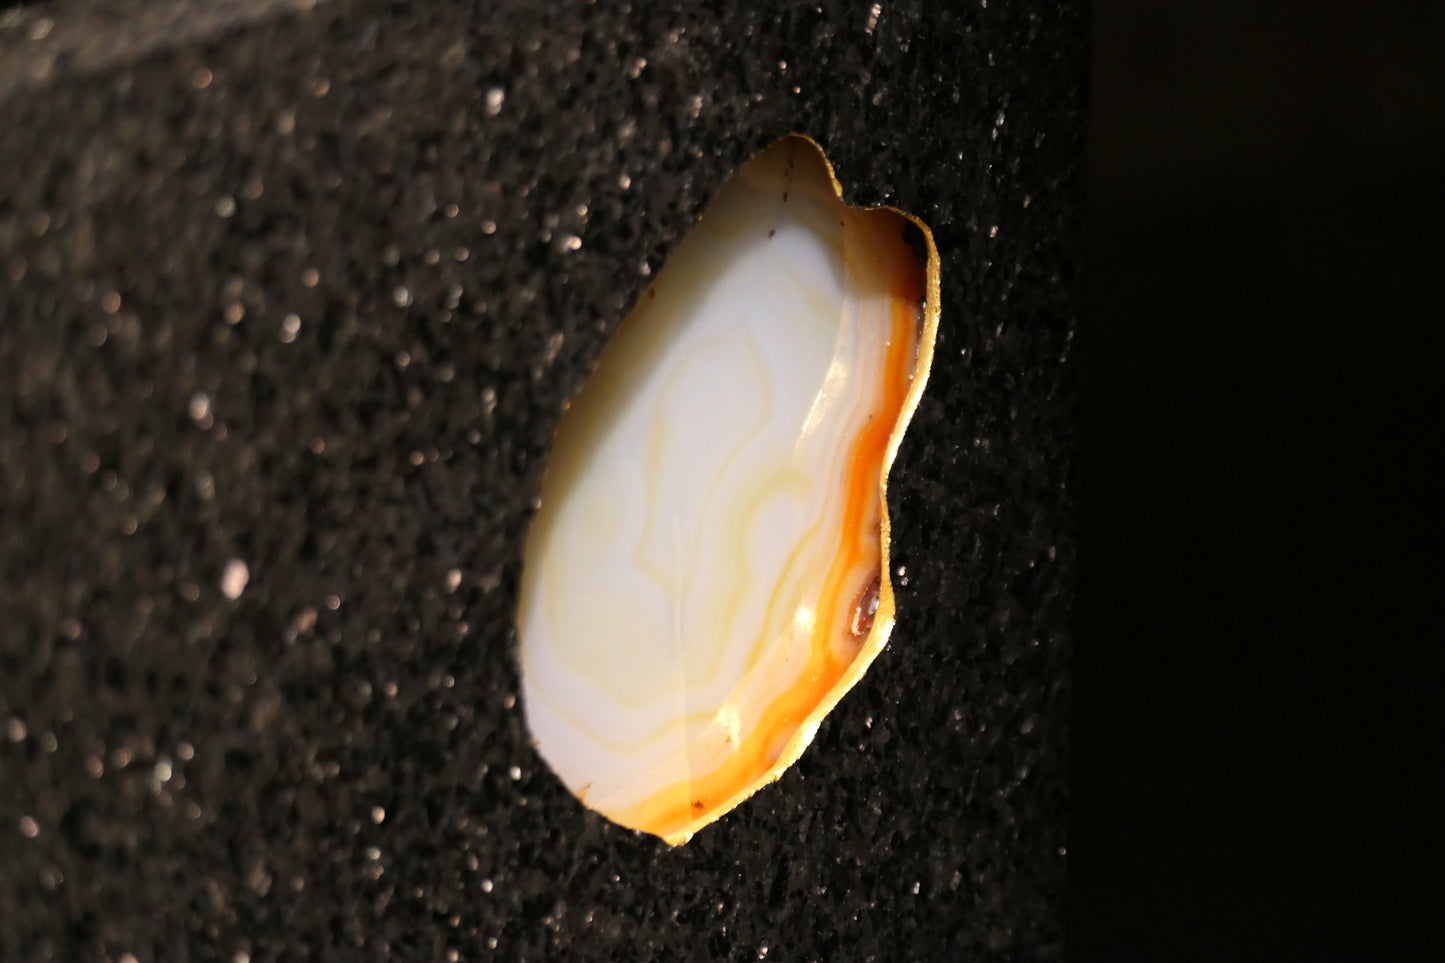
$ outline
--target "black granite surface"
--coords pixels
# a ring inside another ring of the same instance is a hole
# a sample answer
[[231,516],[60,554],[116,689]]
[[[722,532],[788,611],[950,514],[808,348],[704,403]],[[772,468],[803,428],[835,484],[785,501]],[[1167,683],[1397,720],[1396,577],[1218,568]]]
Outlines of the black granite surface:
[[[1080,5],[852,3],[801,5],[254,1],[235,17],[207,2],[18,5],[0,13],[0,877],[0,960],[1057,959],[1061,953],[1074,502],[1074,340],[1079,269],[1086,21]],[[733,166],[789,130],[823,144],[852,203],[897,205],[929,223],[942,256],[942,319],[933,374],[890,483],[899,620],[890,646],[783,779],[678,850],[612,825],[578,805],[530,748],[517,696],[513,619],[520,548],[557,418],[619,320]]]

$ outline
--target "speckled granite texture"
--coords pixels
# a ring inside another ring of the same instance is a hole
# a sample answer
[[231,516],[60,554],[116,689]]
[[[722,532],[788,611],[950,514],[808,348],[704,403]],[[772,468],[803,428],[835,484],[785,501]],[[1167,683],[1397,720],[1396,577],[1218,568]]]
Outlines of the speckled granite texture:
[[[1080,5],[854,3],[805,6],[341,2],[257,4],[259,15],[96,54],[73,25],[79,5],[20,7],[1,14],[0,296],[0,960],[948,960],[1058,958],[1065,860],[1067,717],[1074,551],[1074,337],[1079,257],[1086,21]],[[520,548],[557,418],[628,307],[735,164],[792,129],[823,143],[852,202],[896,204],[930,224],[942,255],[942,320],[933,375],[890,484],[900,617],[891,645],[785,777],[678,851],[610,824],[578,805],[528,746],[511,649]],[[165,5],[111,3],[118,24]]]

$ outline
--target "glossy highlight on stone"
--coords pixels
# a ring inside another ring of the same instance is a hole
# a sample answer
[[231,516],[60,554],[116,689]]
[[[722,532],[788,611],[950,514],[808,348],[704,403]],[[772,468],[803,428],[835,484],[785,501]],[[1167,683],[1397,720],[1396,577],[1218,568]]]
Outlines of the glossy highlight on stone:
[[725,184],[603,351],[596,370],[562,417],[525,550],[518,618],[523,697],[527,721],[539,753],[584,804],[618,823],[680,844],[781,774],[806,749],[820,722],[884,647],[895,618],[888,554],[887,473],[928,375],[938,318],[938,257],[927,227],[897,210],[849,208],[821,148],[806,137],[789,135],[743,165]]

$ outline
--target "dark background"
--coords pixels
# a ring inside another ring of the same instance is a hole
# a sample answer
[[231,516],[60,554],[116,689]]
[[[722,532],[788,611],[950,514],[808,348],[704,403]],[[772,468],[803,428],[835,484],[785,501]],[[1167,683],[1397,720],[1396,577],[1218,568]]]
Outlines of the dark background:
[[1439,469],[1442,399],[1435,331],[1440,326],[1445,120],[1437,39],[1445,35],[1445,7],[1421,4],[1096,2],[1093,7],[1086,282],[1083,471],[1068,926],[1072,959],[1439,959],[1440,741],[1435,648],[1441,643]]
[[[763,11],[471,5],[183,1],[1,5],[0,107],[0,810],[0,959],[448,959],[790,959],[1401,959],[1437,957],[1439,744],[1430,647],[1439,644],[1438,383],[1426,337],[1440,321],[1441,13],[1335,3],[1099,3],[1079,7],[885,4],[870,32],[868,3]],[[944,315],[935,376],[893,475],[901,618],[890,648],[784,779],[676,853],[608,825],[575,805],[526,746],[509,652],[518,547],[554,420],[614,325],[732,165],[793,128],[821,139],[854,201],[895,203],[931,224],[944,254]],[[218,592],[231,557],[247,558],[252,580],[237,603]],[[214,421],[190,416],[198,392]]]

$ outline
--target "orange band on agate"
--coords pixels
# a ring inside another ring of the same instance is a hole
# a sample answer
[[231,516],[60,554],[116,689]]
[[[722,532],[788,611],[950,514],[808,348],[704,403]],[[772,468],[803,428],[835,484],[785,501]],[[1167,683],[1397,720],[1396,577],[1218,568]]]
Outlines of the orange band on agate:
[[[799,673],[797,681],[769,704],[725,764],[700,777],[678,781],[627,810],[609,816],[624,824],[674,841],[716,818],[765,783],[778,762],[770,754],[823,706],[857,656],[841,659],[833,641],[848,635],[852,606],[860,588],[851,577],[862,565],[877,569],[882,556],[878,530],[882,513],[882,468],[911,383],[918,335],[923,319],[917,305],[924,295],[923,272],[915,260],[910,266],[890,265],[892,296],[890,347],[884,375],[884,398],[879,414],[870,419],[853,445],[848,464],[842,545],[831,566],[819,598],[807,664]],[[887,573],[879,573],[883,586],[888,582]]]

